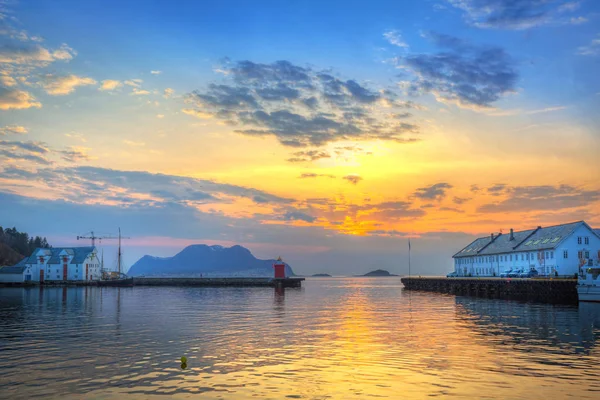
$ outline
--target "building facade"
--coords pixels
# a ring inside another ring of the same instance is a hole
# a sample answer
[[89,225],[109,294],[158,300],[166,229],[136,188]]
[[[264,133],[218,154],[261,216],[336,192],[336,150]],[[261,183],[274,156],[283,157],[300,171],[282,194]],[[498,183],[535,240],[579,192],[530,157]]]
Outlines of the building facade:
[[547,227],[539,226],[535,229],[515,232],[511,229],[509,234],[492,234],[487,237],[478,238],[453,256],[455,274],[459,276],[499,276],[510,271],[517,271],[526,273],[531,270],[535,270],[540,276],[572,276],[579,272],[580,267],[586,265],[597,265],[600,258],[600,230],[595,230],[583,221]]
[[101,279],[101,265],[97,255],[96,247],[90,246],[88,247],[54,248],[39,248],[34,251],[30,257],[26,259],[25,265],[29,267],[33,281],[43,282],[50,281],[91,281]]

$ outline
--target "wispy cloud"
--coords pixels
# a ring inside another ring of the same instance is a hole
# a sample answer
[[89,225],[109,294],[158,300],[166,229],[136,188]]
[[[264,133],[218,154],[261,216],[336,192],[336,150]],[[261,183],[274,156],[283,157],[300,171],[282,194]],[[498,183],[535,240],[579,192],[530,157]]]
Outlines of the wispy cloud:
[[38,108],[42,107],[42,104],[36,100],[34,96],[28,92],[17,89],[8,88],[0,87],[0,110],[21,109],[34,108]]
[[351,175],[347,175],[342,178],[343,179],[354,185],[358,185],[357,184],[364,179],[360,176],[356,174],[349,174]]
[[397,30],[389,30],[385,32],[384,32],[383,36],[392,45],[400,47],[405,48],[409,47],[402,37],[401,33]]
[[103,80],[99,89],[99,90],[106,91],[111,91],[116,89],[122,86],[123,85],[120,81],[116,80]]
[[597,37],[592,40],[588,45],[579,47],[577,53],[577,54],[587,56],[596,56],[600,55],[600,34],[598,34]]
[[26,134],[28,133],[28,129],[22,126],[16,125],[8,125],[10,126],[5,126],[1,128],[0,129],[0,135],[19,134]]
[[51,95],[66,95],[72,93],[79,86],[96,85],[97,83],[94,79],[86,77],[82,77],[75,75],[68,75],[64,76],[48,74],[43,77],[40,83],[47,93]]
[[151,74],[156,75],[158,75],[162,73],[162,71],[158,70],[153,70],[152,69]]

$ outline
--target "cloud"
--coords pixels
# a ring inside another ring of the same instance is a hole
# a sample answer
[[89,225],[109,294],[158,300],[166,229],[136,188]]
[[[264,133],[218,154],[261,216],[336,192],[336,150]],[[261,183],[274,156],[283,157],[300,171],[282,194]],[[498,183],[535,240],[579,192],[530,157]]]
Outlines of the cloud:
[[213,114],[212,113],[204,112],[196,109],[186,108],[185,108],[181,110],[181,111],[186,114],[202,119],[209,119],[213,118]]
[[55,50],[49,50],[39,45],[29,46],[25,46],[5,45],[0,48],[0,63],[15,64],[30,64],[38,66],[46,66],[55,61],[69,61],[77,54],[74,50],[65,44],[64,43],[61,47]]
[[423,216],[426,214],[424,210],[410,208],[413,206],[412,203],[405,201],[387,201],[385,202],[350,206],[348,211],[351,213],[357,213],[360,215],[366,215],[368,218],[380,220],[414,218]]
[[577,54],[587,56],[596,56],[600,55],[600,34],[598,34],[596,38],[591,41],[590,44],[578,48]]
[[149,95],[150,93],[149,91],[137,88],[138,87],[134,87],[132,90],[131,95]]
[[111,91],[116,89],[122,86],[123,85],[120,81],[116,80],[103,80],[99,89],[99,90],[106,91]]
[[1,128],[0,129],[0,136],[4,135],[15,134],[26,134],[28,133],[28,129],[22,126],[16,125],[8,125],[10,126],[5,126]]
[[164,91],[163,96],[166,98],[170,98],[174,95],[175,91],[174,89],[170,88],[166,88]]
[[154,75],[158,75],[162,73],[162,71],[158,70],[153,70],[149,72]]
[[23,142],[21,141],[10,141],[0,140],[0,147],[5,147],[13,149],[20,149],[35,153],[40,153],[42,154],[50,152],[46,144],[42,142],[32,141]]
[[563,185],[553,186],[545,185],[543,186],[521,186],[507,187],[505,190],[507,197],[499,202],[486,204],[479,207],[476,211],[484,213],[531,212],[547,210],[549,211],[587,206],[600,200],[600,190],[587,190],[568,185]]
[[60,150],[59,153],[64,161],[74,163],[91,160],[92,158],[87,152],[88,148],[86,148],[75,146],[71,146],[64,150]]
[[385,32],[384,32],[383,36],[392,45],[404,48],[410,47],[408,45],[403,39],[400,32],[397,30],[389,30]]
[[581,23],[581,17],[563,17],[563,15],[574,12],[579,6],[579,2],[570,0],[446,0],[453,6],[464,11],[467,21],[473,25],[482,28],[511,29],[517,30],[526,29],[549,24]]
[[346,180],[351,183],[351,184],[356,185],[361,181],[364,179],[358,175],[354,174],[350,174],[352,175],[347,175],[342,178],[342,179]]
[[160,119],[162,119],[166,116],[163,114],[157,114],[156,117]]
[[434,94],[437,100],[443,102],[453,102],[460,106],[468,108],[480,108],[491,107],[491,104],[508,94],[515,92],[518,75],[513,62],[509,56],[502,48],[490,46],[476,46],[457,38],[451,36],[429,32],[424,35],[435,44],[445,50],[432,54],[411,54],[399,58],[401,68],[411,72],[414,76],[413,80],[400,83],[407,92],[413,95],[428,93]]
[[443,182],[442,183],[438,183],[430,186],[419,188],[412,195],[420,199],[431,200],[436,200],[441,201],[446,195],[447,190],[453,188],[453,186],[447,183]]
[[328,152],[319,150],[309,150],[305,151],[301,151],[295,152],[293,154],[294,157],[287,159],[288,162],[307,162],[314,161],[325,158],[329,158],[332,156]]
[[465,203],[472,199],[470,198],[463,198],[455,196],[453,199],[453,202],[456,204],[460,205]]
[[136,147],[142,147],[146,145],[144,142],[137,142],[129,140],[123,140],[122,142],[127,145],[129,146]]
[[305,213],[297,211],[288,211],[282,216],[283,220],[290,221],[295,221],[297,220],[312,223],[316,220],[316,217],[311,216]]
[[43,156],[36,154],[19,152],[19,151],[0,149],[0,157],[6,158],[3,163],[11,161],[25,161],[30,162],[41,165],[49,165],[53,163]]
[[282,145],[294,147],[320,146],[339,140],[387,140],[402,143],[415,141],[418,127],[411,123],[399,121],[394,112],[413,107],[412,103],[400,101],[396,92],[389,90],[375,90],[352,79],[342,80],[330,72],[295,65],[287,61],[278,61],[268,64],[241,61],[234,63],[228,62],[217,71],[224,75],[224,83],[210,83],[205,89],[195,91],[183,97],[189,106],[183,109],[185,113],[203,118],[212,117],[236,128],[235,132],[250,136],[275,136]]
[[0,87],[0,110],[18,109],[39,108],[42,106],[40,102],[36,101],[35,97],[28,92],[16,89],[9,89],[4,87]]
[[12,87],[17,86],[17,82],[13,77],[9,76],[7,71],[0,71],[0,85],[6,87]]
[[335,176],[330,174],[326,174],[308,173],[302,173],[299,177],[300,179],[313,178],[324,177],[331,178],[335,178]]
[[94,79],[86,77],[81,77],[74,75],[58,76],[60,75],[47,74],[42,78],[41,85],[49,95],[66,95],[75,91],[76,87],[80,86],[95,85],[98,83]]
[[486,188],[487,192],[493,196],[498,196],[502,194],[507,188],[507,185],[505,184],[494,184],[493,186]]
[[132,80],[127,80],[123,83],[126,85],[133,87],[140,87],[143,82],[143,80],[141,79],[130,79]]

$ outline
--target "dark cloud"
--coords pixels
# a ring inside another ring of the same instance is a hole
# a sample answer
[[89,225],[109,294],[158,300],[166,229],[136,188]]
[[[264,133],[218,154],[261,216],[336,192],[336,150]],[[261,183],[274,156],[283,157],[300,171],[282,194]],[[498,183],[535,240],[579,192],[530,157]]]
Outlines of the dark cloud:
[[87,161],[92,158],[83,150],[71,147],[69,149],[65,150],[58,151],[62,159],[68,162],[74,163],[82,161]]
[[298,66],[286,61],[278,61],[271,64],[263,64],[246,61],[234,63],[227,61],[219,71],[224,73],[224,83],[212,83],[204,90],[198,90],[186,95],[186,102],[194,107],[182,110],[187,114],[201,118],[213,117],[238,128],[234,132],[252,136],[275,136],[283,145],[293,147],[321,146],[338,140],[370,140],[375,139],[395,141],[399,143],[409,143],[417,140],[418,126],[398,120],[411,117],[410,113],[397,111],[418,106],[412,103],[398,100],[398,94],[391,90],[374,90],[352,79],[344,80],[326,72]]
[[472,184],[470,187],[470,191],[474,193],[477,193],[480,189],[479,185],[475,184]]
[[487,204],[480,206],[477,211],[488,213],[511,212],[525,212],[547,210],[551,211],[565,209],[588,206],[600,200],[600,190],[585,190],[568,185],[550,186],[524,186],[508,187],[504,189],[508,197],[500,202]]
[[451,207],[440,207],[439,210],[442,211],[446,211],[459,213],[463,213],[466,211],[457,208]]
[[500,195],[506,190],[507,186],[506,184],[494,184],[493,186],[489,187],[486,189],[488,193],[494,196],[498,196]]
[[464,11],[467,20],[472,24],[481,28],[518,29],[525,29],[553,23],[564,23],[570,20],[563,15],[570,14],[578,8],[580,2],[569,0],[447,0],[451,5]]
[[24,153],[16,152],[9,150],[0,149],[0,157],[7,158],[2,162],[13,161],[29,161],[37,164],[44,165],[49,165],[53,163],[42,156],[34,154],[28,153]]
[[453,202],[460,205],[465,203],[470,200],[472,199],[470,198],[463,198],[455,196],[453,199]]
[[359,182],[363,180],[363,178],[357,175],[347,175],[342,178],[355,185],[359,183]]
[[442,200],[446,195],[446,191],[454,186],[447,183],[443,182],[439,183],[426,187],[419,188],[412,194],[417,198],[429,200]]
[[311,178],[325,177],[330,178],[335,178],[335,176],[330,174],[326,174],[308,173],[302,173],[299,177],[300,179]]
[[315,161],[324,158],[329,158],[332,156],[325,151],[317,150],[308,150],[306,151],[302,151],[294,152],[291,158],[287,159],[288,162],[306,162]]
[[438,45],[446,50],[433,54],[412,54],[400,58],[403,67],[413,72],[415,76],[414,80],[403,83],[408,92],[414,95],[429,93],[434,94],[438,100],[455,102],[459,105],[469,107],[488,107],[503,96],[515,91],[518,75],[513,62],[509,56],[502,48],[490,46],[475,46],[456,38],[446,35],[442,35],[430,32],[425,36]]
[[0,147],[5,147],[11,149],[19,149],[34,153],[44,154],[50,152],[46,144],[42,142],[26,141],[28,142],[16,141],[8,141],[0,140]]
[[292,221],[297,220],[312,223],[316,220],[316,217],[311,216],[305,213],[297,211],[288,211],[283,215],[283,219],[287,221]]

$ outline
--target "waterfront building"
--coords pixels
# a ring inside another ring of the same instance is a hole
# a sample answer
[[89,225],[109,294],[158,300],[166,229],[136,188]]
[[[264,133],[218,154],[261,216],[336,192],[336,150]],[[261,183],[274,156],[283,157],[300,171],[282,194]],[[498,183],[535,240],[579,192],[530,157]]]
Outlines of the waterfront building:
[[30,266],[31,280],[40,282],[51,281],[88,281],[99,280],[101,277],[101,265],[97,255],[97,249],[93,246],[85,247],[37,248],[29,257],[25,259],[25,265]]
[[512,228],[508,234],[499,233],[477,239],[454,255],[454,273],[459,276],[498,276],[509,271],[520,271],[526,273],[533,269],[541,276],[574,276],[582,265],[597,265],[600,258],[600,230],[595,230],[582,220],[577,222],[547,227],[538,226],[536,229],[514,232]]
[[25,258],[20,262],[13,266],[7,266],[0,269],[0,283],[21,283],[32,280],[31,266],[26,265],[27,258]]

